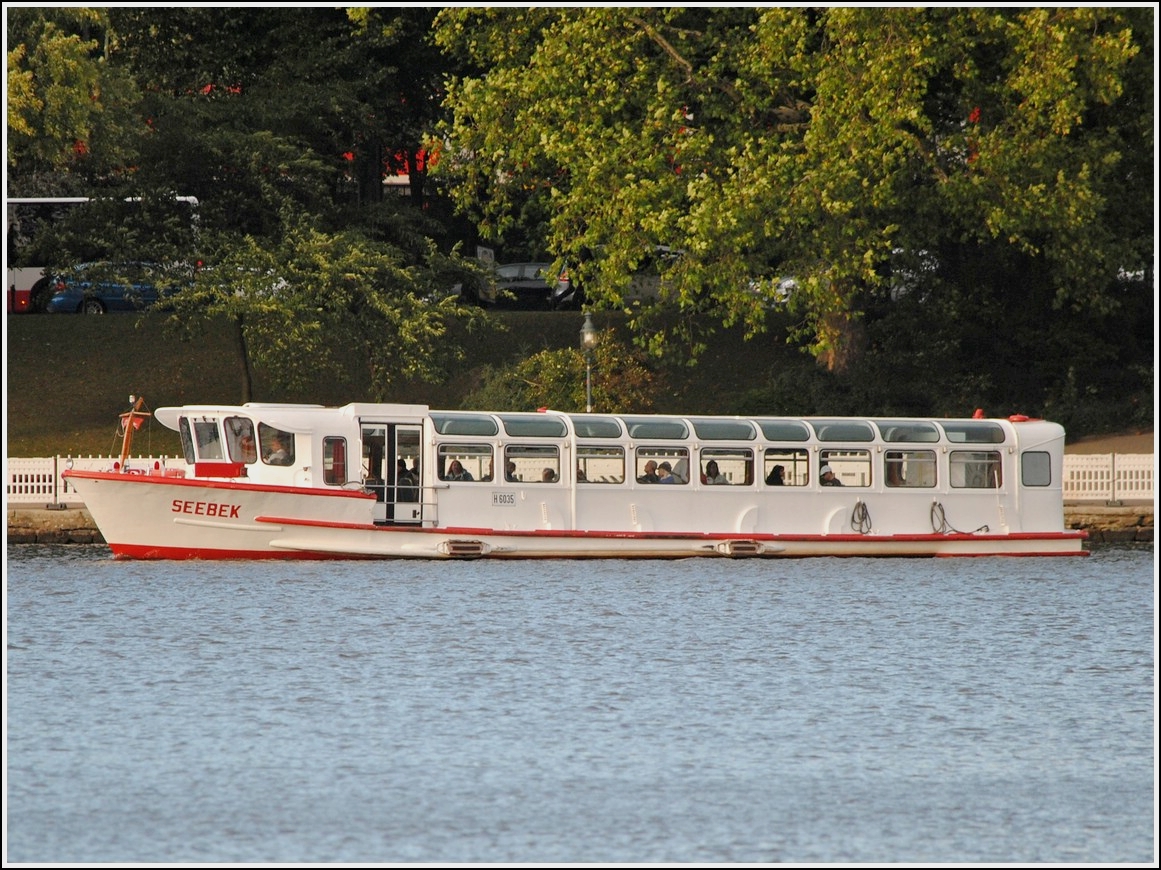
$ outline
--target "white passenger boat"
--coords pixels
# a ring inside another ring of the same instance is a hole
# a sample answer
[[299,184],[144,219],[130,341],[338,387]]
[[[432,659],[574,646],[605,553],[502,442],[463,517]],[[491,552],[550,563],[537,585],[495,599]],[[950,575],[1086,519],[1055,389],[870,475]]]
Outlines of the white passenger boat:
[[180,433],[186,460],[175,467],[129,459],[129,436],[144,414],[137,409],[123,415],[127,439],[120,461],[107,471],[66,471],[116,557],[145,559],[394,558],[536,558],[1083,555],[1085,533],[1064,528],[1062,490],[1064,430],[1055,423],[1021,417],[952,419],[735,417],[443,411],[403,404],[186,406],[157,409],[155,419]]

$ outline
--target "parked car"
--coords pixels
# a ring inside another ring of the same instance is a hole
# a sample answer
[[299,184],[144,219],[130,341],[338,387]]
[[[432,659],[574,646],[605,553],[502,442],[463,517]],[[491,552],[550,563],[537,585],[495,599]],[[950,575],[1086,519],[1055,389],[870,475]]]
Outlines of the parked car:
[[156,280],[163,267],[140,263],[119,264],[107,263],[85,263],[51,277],[50,295],[44,310],[50,313],[68,313],[101,314],[117,312],[137,312],[154,305],[166,294],[158,289]]
[[466,301],[486,307],[525,309],[550,309],[554,291],[555,273],[552,263],[540,262],[522,262],[494,266],[490,277],[487,281],[469,280],[457,286],[460,297]]

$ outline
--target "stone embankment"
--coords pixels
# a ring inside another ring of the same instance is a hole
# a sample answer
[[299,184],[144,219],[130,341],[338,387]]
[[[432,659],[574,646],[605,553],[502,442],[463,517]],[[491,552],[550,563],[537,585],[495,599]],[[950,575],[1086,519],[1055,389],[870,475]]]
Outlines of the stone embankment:
[[[1152,543],[1154,539],[1154,507],[1152,503],[1118,505],[1120,506],[1076,503],[1065,505],[1065,523],[1068,528],[1088,530],[1090,543]],[[9,544],[18,543],[62,544],[67,543],[104,543],[103,539],[87,510],[79,507],[60,510],[30,509],[8,509],[7,514],[7,540]]]

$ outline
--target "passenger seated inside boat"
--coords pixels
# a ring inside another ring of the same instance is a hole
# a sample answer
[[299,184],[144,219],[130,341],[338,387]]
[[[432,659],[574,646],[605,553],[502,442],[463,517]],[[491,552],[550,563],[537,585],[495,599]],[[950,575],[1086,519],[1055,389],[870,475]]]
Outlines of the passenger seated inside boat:
[[473,477],[462,465],[459,460],[453,459],[449,465],[444,479],[454,481],[472,481]]
[[775,465],[772,468],[765,481],[767,485],[776,486],[781,486],[785,485],[785,470],[783,465]]
[[658,466],[654,460],[648,460],[644,467],[644,473],[637,478],[639,483],[656,483],[660,482],[657,472]]
[[706,463],[702,483],[713,485],[728,485],[730,481],[720,472],[718,464],[715,460],[710,460]]
[[399,459],[397,465],[397,475],[396,479],[398,500],[411,502],[418,501],[418,478],[415,472],[407,469],[405,460]]
[[543,468],[541,482],[555,482],[557,478],[555,471],[551,468]]
[[516,465],[514,461],[509,460],[506,464],[505,469],[505,479],[509,482],[520,482],[516,472]]
[[664,461],[657,466],[657,472],[658,482],[664,484],[675,484],[679,483],[672,473],[672,468],[668,462]]
[[823,465],[820,469],[820,484],[824,486],[843,486],[842,482],[835,476],[829,465]]

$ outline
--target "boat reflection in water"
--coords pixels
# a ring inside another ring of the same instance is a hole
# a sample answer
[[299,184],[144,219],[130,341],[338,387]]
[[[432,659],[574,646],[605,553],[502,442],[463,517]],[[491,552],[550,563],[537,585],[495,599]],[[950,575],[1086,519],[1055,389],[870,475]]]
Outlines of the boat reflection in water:
[[149,559],[328,558],[538,558],[1083,555],[1084,533],[1064,528],[1062,486],[1064,431],[1058,424],[1021,417],[953,419],[785,418],[439,411],[416,405],[355,403],[339,407],[247,403],[239,406],[184,406],[157,409],[155,419],[180,433],[185,456],[181,467],[135,468],[127,453],[136,410],[125,416],[126,446],[120,462],[107,471],[68,470],[65,478],[78,491],[116,557]]

